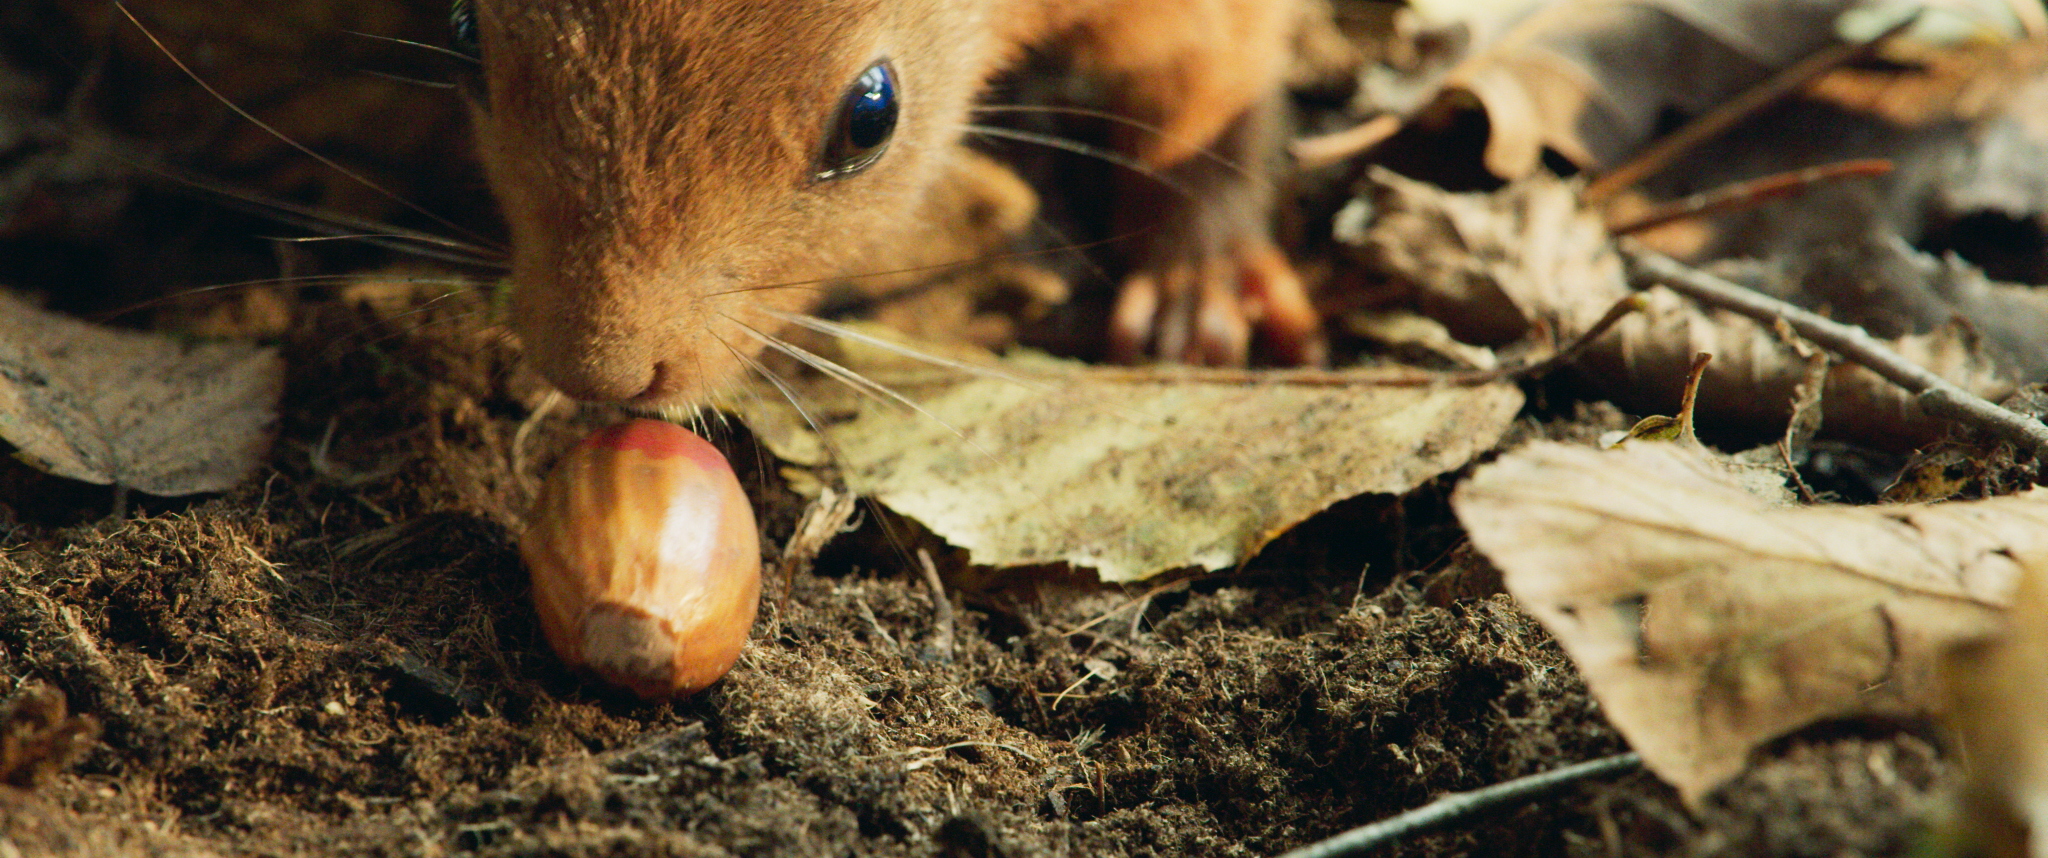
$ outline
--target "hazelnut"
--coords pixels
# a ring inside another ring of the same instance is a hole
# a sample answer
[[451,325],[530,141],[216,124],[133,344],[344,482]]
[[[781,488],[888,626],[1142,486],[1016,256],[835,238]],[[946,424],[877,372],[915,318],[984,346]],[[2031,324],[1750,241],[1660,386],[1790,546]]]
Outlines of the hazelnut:
[[712,445],[685,429],[660,421],[637,419],[597,432],[564,455],[545,480],[520,541],[520,552],[532,579],[534,603],[546,636],[563,661],[650,699],[694,693],[722,677],[737,659],[757,612],[761,558],[753,511],[728,462]]

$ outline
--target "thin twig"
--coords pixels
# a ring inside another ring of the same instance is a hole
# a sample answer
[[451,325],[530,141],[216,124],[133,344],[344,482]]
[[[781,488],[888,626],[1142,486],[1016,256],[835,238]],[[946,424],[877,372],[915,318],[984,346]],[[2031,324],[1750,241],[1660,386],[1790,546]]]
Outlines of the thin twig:
[[1803,502],[1810,505],[1820,503],[1818,496],[1809,485],[1804,482],[1797,465],[1793,460],[1789,446],[1783,438],[1773,444],[1785,472],[1793,484]]
[[1646,307],[1639,296],[1631,294],[1619,299],[1589,329],[1554,354],[1532,363],[1478,370],[1454,371],[1394,370],[1382,367],[1330,370],[1316,368],[1302,369],[1270,369],[1219,367],[1092,367],[1087,374],[1087,380],[1106,383],[1153,384],[1197,383],[1303,387],[1386,387],[1401,388],[1488,385],[1503,380],[1540,378],[1559,366],[1571,363],[1622,320]]
[[1917,12],[1866,41],[1831,45],[1767,77],[1763,81],[1653,143],[1627,163],[1597,178],[1583,191],[1583,199],[1590,207],[1658,172],[1695,147],[1714,138],[1788,96],[1828,72],[1870,56],[1884,41],[1908,27],[1919,17]]
[[1526,802],[1584,780],[1632,770],[1642,765],[1639,753],[1627,752],[1519,778],[1471,791],[1446,795],[1426,805],[1283,854],[1280,858],[1338,858],[1361,855],[1378,848],[1457,820],[1500,807]]
[[1926,412],[1963,422],[2017,444],[2038,457],[2048,454],[2048,428],[2039,421],[2004,408],[1967,391],[1943,377],[1902,357],[1861,327],[1840,323],[1682,264],[1662,255],[1624,244],[1624,257],[1630,269],[1630,280],[1640,286],[1659,283],[1703,303],[1741,314],[1767,325],[1780,318],[1804,338],[1874,372],[1915,395]]
[[1533,379],[1542,377],[1557,367],[1574,361],[1618,323],[1632,314],[1642,312],[1647,305],[1639,296],[1631,294],[1616,301],[1591,327],[1562,349],[1543,359],[1527,365],[1455,374],[1462,383],[1475,384],[1498,379]]
[[935,565],[927,551],[921,547],[917,553],[925,581],[931,591],[935,611],[933,639],[932,644],[943,662],[949,663],[953,662],[955,647],[955,620],[951,603]]
[[1287,146],[1299,169],[1312,170],[1333,165],[1370,150],[1384,142],[1406,125],[1411,117],[1396,113],[1376,115],[1350,128],[1335,132],[1297,139]]
[[1894,163],[1884,159],[1857,159],[1819,165],[1777,173],[1734,183],[1659,205],[1628,218],[1607,221],[1609,232],[1617,236],[1638,233],[1677,221],[1695,219],[1753,207],[1802,192],[1818,184],[1849,178],[1868,178],[1886,175],[1894,171]]
[[1697,447],[1699,443],[1695,432],[1694,415],[1699,387],[1706,368],[1711,360],[1711,353],[1700,352],[1695,354],[1690,365],[1677,419],[1679,441]]
[[1183,578],[1158,584],[1137,597],[1118,605],[1071,629],[1056,633],[1063,637],[1076,635],[1088,630],[1106,621],[1121,611],[1146,602],[1156,595],[1187,587],[1195,579]]
[[1042,759],[1014,745],[999,742],[979,741],[961,741],[942,746],[934,747],[915,747],[905,748],[895,752],[906,756],[917,755],[943,754],[953,750],[972,747],[996,748],[1009,751],[1031,762],[1043,764]]
[[866,601],[863,594],[859,590],[855,590],[853,595],[856,606],[873,631],[893,649],[900,649],[900,645],[893,635],[884,628]]
[[785,607],[793,592],[795,577],[810,571],[818,555],[828,543],[841,534],[850,532],[858,526],[854,521],[860,499],[850,490],[839,491],[830,485],[821,487],[818,495],[806,508],[792,534],[783,546],[776,567],[776,576],[781,581],[781,591],[776,601],[777,606]]
[[[557,390],[550,389],[529,415],[517,428],[510,446],[510,464],[512,472],[523,490],[530,496],[538,493],[538,483],[528,471],[527,446],[536,428],[550,413],[567,401],[565,396]],[[327,432],[332,433],[335,425],[331,421]],[[322,447],[324,453],[325,443],[323,438]]]

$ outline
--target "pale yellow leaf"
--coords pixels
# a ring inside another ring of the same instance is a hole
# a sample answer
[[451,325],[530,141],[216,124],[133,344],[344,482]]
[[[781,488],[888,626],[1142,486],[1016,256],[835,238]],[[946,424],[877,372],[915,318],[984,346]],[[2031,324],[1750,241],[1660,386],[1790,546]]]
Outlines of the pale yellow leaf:
[[821,445],[782,407],[763,396],[734,404],[779,457],[802,461],[829,449],[853,486],[968,551],[974,563],[999,567],[1064,563],[1092,569],[1105,581],[1132,581],[1177,568],[1225,569],[1237,565],[1301,520],[1341,500],[1367,493],[1402,493],[1492,447],[1521,407],[1522,395],[1513,385],[1438,388],[1376,385],[1362,377],[1342,383],[1202,382],[1175,370],[1096,369],[1028,356],[1004,361],[997,370],[1011,379],[918,369],[917,375],[889,374],[888,366],[856,363],[854,367],[917,403],[919,411],[874,401],[847,402],[843,390],[813,387],[799,393],[814,414],[858,414],[827,427],[829,445]]

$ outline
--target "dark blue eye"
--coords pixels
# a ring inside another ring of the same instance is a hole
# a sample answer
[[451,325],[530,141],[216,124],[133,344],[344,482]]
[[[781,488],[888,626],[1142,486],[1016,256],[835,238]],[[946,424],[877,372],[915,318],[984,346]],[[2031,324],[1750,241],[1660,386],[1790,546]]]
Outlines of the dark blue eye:
[[471,0],[453,0],[450,11],[451,45],[455,51],[473,58],[479,58],[481,53],[475,12]]
[[846,92],[830,129],[817,175],[818,179],[835,179],[856,173],[875,162],[883,152],[896,126],[899,112],[892,68],[885,60],[876,62],[863,71]]

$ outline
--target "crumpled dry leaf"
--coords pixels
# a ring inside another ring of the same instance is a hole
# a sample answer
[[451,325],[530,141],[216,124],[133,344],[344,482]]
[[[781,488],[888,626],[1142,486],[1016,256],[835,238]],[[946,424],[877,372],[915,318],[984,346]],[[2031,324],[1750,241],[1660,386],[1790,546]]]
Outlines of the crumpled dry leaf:
[[771,393],[732,404],[776,455],[802,464],[834,459],[856,492],[872,496],[968,552],[973,563],[997,567],[1067,563],[1095,570],[1103,581],[1124,582],[1191,566],[1215,571],[1238,565],[1287,529],[1338,501],[1366,493],[1403,493],[1492,447],[1520,409],[1523,397],[1515,386],[1433,387],[1375,385],[1365,373],[1342,383],[1292,384],[1253,377],[1246,383],[1205,382],[1181,370],[1099,369],[1030,356],[1005,359],[992,377],[901,367],[901,360],[856,352],[844,363],[916,402],[920,410],[853,400],[841,384],[814,385],[798,394],[812,414],[857,414],[827,427],[829,451]]
[[101,484],[111,483],[157,495],[179,495],[229,489],[260,465],[268,448],[284,374],[283,361],[274,350],[238,343],[185,344],[166,336],[103,328],[40,310],[11,295],[0,293],[0,437],[19,448],[17,455],[38,468],[63,477]]
[[1862,41],[1875,36],[1912,11],[1920,13],[1906,32],[1879,45],[1882,67],[1839,69],[1813,84],[1808,95],[1867,112],[1900,126],[1919,126],[1935,122],[1978,119],[2006,109],[2016,89],[2040,70],[2048,27],[2048,12],[2038,0],[1867,0],[1838,20],[1837,29],[1845,39]]
[[2042,717],[2042,702],[2048,699],[2048,557],[2032,555],[2020,559],[2026,565],[2005,622],[1997,638],[1958,646],[1944,666],[1950,697],[1949,721],[1956,730],[1971,779],[1962,793],[1962,833],[1980,848],[1965,853],[1996,858],[2020,858],[2044,853],[2043,838],[2048,838],[2048,720]]
[[[1350,246],[1359,264],[1414,286],[1418,306],[1464,342],[1496,345],[1519,339],[1539,324],[1564,339],[1588,329],[1629,291],[1609,232],[1601,218],[1581,208],[1576,186],[1544,173],[1491,193],[1455,193],[1375,167],[1368,173],[1358,200],[1339,217],[1338,241]],[[1691,361],[1687,354],[1679,378]]]
[[1939,659],[1949,646],[1991,631],[2020,571],[2015,557],[2048,550],[2048,499],[2033,496],[1925,506],[1795,507],[1765,502],[1718,475],[1700,454],[1672,445],[1635,445],[1610,452],[1543,443],[1507,455],[1477,471],[1453,496],[1453,507],[1478,549],[1502,570],[1508,591],[1560,640],[1617,728],[1660,775],[1693,801],[1742,768],[1749,752],[1761,743],[1819,719],[1860,715],[1924,716],[1942,709]]
[[[1461,27],[1475,49],[1442,74],[1433,95],[1421,105],[1394,103],[1380,107],[1413,114],[1416,128],[1454,127],[1453,115],[1476,107],[1484,113],[1489,133],[1483,163],[1492,176],[1515,180],[1537,171],[1546,147],[1589,170],[1614,167],[1652,139],[1670,114],[1697,116],[1726,102],[1772,74],[1840,40],[1867,40],[1916,14],[1913,28],[1887,43],[1887,55],[1912,62],[1961,54],[2002,56],[2008,47],[2040,34],[2044,16],[2036,0],[1654,0],[1500,0],[1484,3],[1417,3],[1426,33]],[[1894,74],[1881,84],[1855,79],[1832,83],[1838,100],[1906,100],[1982,114],[1996,98],[1990,87],[1966,85],[1999,63],[1982,60],[1932,75],[1933,83],[1902,85]],[[1882,85],[1901,92],[1876,99],[1869,93]]]
[[[1596,215],[1580,207],[1574,185],[1540,173],[1491,194],[1455,194],[1381,170],[1370,174],[1360,203],[1372,216],[1345,219],[1351,226],[1337,236],[1367,268],[1413,286],[1423,311],[1440,319],[1461,339],[1498,344],[1540,328],[1556,343],[1568,342],[1589,328],[1630,291],[1612,240]],[[1786,420],[1796,387],[1810,373],[1805,358],[1775,331],[1731,312],[1709,310],[1661,288],[1640,293],[1646,306],[1589,348],[1579,361],[1626,408],[1666,412],[1674,405],[1694,355],[1704,352],[1714,356],[1700,387],[1699,415],[1702,426],[1718,421],[1755,426]],[[1829,372],[1824,393],[1828,433],[1885,448],[1911,447],[1935,438],[1946,424],[1926,414],[1914,397],[1860,366],[1838,365]],[[1944,325],[1926,333],[1902,336],[1888,343],[1895,351],[1980,396],[1997,401],[2013,391],[2012,372],[1981,355],[1978,340],[1957,325]],[[2018,298],[2010,291],[1958,290],[1958,306],[2011,314]],[[1996,330],[2010,326],[1987,319]]]
[[1698,116],[1779,69],[1835,41],[1835,23],[1842,12],[1860,5],[1852,0],[1811,0],[1789,3],[1778,0],[1572,0],[1542,4],[1450,70],[1435,100],[1420,112],[1419,125],[1449,124],[1448,114],[1477,103],[1485,111],[1490,131],[1484,158],[1489,173],[1512,180],[1536,173],[1546,146],[1585,168],[1612,167],[1653,137],[1667,112]]

